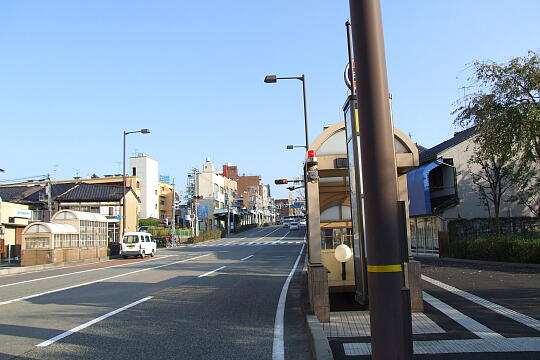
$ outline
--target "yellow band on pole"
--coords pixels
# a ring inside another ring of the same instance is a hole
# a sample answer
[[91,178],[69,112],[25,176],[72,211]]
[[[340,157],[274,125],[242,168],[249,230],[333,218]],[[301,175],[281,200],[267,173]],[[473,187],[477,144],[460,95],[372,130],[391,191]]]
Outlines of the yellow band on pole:
[[400,272],[402,271],[402,267],[401,263],[396,265],[368,265],[367,267],[367,271],[370,272]]

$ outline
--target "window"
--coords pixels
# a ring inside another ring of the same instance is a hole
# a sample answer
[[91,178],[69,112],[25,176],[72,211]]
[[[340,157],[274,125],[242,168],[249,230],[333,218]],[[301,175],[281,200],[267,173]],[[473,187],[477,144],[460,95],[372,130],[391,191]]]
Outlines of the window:
[[136,167],[133,167],[132,170],[132,176],[137,176],[136,173],[137,175]]
[[136,183],[136,188],[139,189],[140,187],[140,183],[138,180]]
[[348,158],[336,158],[334,161],[334,167],[337,168],[348,168]]
[[343,244],[347,245],[352,248],[352,228],[334,228],[332,229],[321,229],[321,245],[322,249],[335,249],[338,245]]
[[158,195],[158,190],[156,188],[155,193],[155,195]]
[[164,200],[160,200],[160,205],[165,205],[165,201]]
[[155,209],[158,209],[158,205],[156,203],[155,205]]
[[111,205],[111,207],[109,207],[108,212],[109,212],[109,216],[113,216],[114,214],[114,209]]

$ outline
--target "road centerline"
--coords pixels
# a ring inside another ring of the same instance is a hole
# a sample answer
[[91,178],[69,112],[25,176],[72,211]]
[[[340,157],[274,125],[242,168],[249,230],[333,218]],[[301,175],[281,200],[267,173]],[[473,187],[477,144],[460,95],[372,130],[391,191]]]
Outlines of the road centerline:
[[62,288],[47,291],[36,294],[26,296],[1,302],[0,301],[0,306],[10,304],[15,302],[22,301],[34,298],[45,295],[67,290],[96,283],[101,282],[120,277],[149,270],[156,269],[181,263],[211,255],[209,254],[202,255],[166,264],[158,265],[158,266],[141,269],[126,273],[117,275],[95,280],[74,285]]
[[241,261],[247,260],[248,259],[254,256],[253,254],[251,255],[250,255],[241,259]]
[[[79,271],[74,272],[70,273],[55,275],[41,278],[26,280],[8,284],[0,285],[0,288],[17,285],[34,282],[44,280],[79,274],[96,271],[109,269],[116,268],[129,265],[141,263],[140,261],[138,262],[131,262],[110,266],[96,268]],[[149,259],[143,261],[153,261],[158,260],[169,257],[173,256],[175,255],[165,255],[157,258]]]
[[206,273],[198,276],[198,278],[201,278],[216,272],[225,268],[227,267],[225,266],[223,266],[221,267]]

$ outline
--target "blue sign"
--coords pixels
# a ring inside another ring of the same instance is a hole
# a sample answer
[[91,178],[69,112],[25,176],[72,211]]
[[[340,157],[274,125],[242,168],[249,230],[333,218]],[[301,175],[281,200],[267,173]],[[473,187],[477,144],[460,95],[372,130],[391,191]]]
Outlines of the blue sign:
[[120,220],[121,218],[120,214],[119,216],[118,214],[116,217],[117,220]]
[[159,181],[162,182],[169,184],[171,184],[170,180],[170,176],[166,175],[160,175],[159,177]]
[[197,213],[198,219],[199,221],[203,221],[208,219],[208,206],[198,206],[197,209]]

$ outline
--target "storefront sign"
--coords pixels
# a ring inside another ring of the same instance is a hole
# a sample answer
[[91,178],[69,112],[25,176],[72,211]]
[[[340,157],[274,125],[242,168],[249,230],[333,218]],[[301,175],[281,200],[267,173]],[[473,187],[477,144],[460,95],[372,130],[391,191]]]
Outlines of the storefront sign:
[[13,217],[18,218],[22,218],[31,219],[32,215],[32,211],[30,210],[15,209]]

